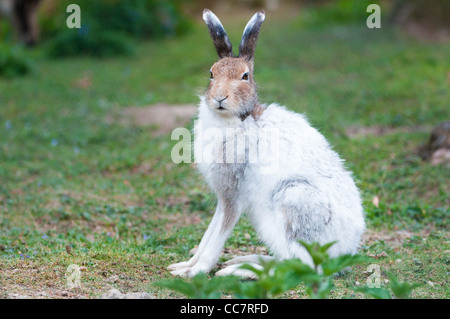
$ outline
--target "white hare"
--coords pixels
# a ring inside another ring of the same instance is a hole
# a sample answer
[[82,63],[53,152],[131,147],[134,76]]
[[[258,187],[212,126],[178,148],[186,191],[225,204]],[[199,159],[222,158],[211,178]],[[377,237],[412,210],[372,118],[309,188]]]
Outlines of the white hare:
[[[188,261],[170,265],[169,269],[173,275],[192,276],[200,272],[209,272],[216,266],[225,242],[242,213],[247,213],[261,239],[277,259],[300,258],[304,263],[312,264],[311,257],[298,241],[326,243],[337,241],[329,250],[330,257],[356,253],[365,227],[360,196],[350,173],[344,167],[341,159],[331,148],[323,136],[307,122],[303,116],[276,104],[265,105],[259,104],[253,73],[254,53],[261,25],[265,18],[264,11],[257,12],[250,20],[244,30],[237,57],[233,56],[231,43],[219,19],[210,10],[204,9],[203,16],[220,59],[210,69],[210,83],[205,95],[201,97],[198,119],[194,127],[195,138],[194,145],[195,160],[198,164],[198,169],[217,196],[218,203],[214,216],[193,257]],[[235,258],[225,263],[225,267],[215,274],[220,275],[233,274],[247,276],[247,272],[239,269],[240,264],[247,262],[257,264],[261,256],[251,255]],[[269,145],[264,154],[262,145]],[[269,161],[272,165],[264,172]],[[273,258],[266,255],[263,259]]]

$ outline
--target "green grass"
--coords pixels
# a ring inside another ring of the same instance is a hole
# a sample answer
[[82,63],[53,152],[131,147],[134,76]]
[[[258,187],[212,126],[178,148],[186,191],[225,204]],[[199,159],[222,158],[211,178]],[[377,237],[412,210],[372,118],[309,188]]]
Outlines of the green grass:
[[[155,281],[171,277],[166,268],[168,264],[189,259],[189,252],[199,241],[211,218],[215,200],[193,168],[187,164],[176,165],[169,159],[173,143],[168,136],[152,137],[153,127],[122,126],[107,119],[124,107],[160,103],[197,103],[197,94],[208,84],[207,72],[216,58],[206,27],[198,23],[191,33],[180,38],[144,43],[138,47],[134,56],[102,60],[85,58],[47,60],[40,49],[32,53],[36,60],[32,75],[0,82],[0,296],[15,293],[37,297],[42,290],[50,297],[73,297],[96,298],[113,286],[124,292],[147,291],[161,298],[180,296],[151,285]],[[381,266],[398,276],[400,280],[423,283],[413,294],[412,298],[448,298],[448,182],[450,175],[448,168],[422,162],[416,154],[417,148],[428,139],[429,128],[448,117],[450,54],[450,44],[420,43],[386,27],[379,30],[368,30],[363,23],[352,22],[324,25],[310,22],[307,11],[296,19],[266,19],[257,48],[255,72],[261,100],[266,103],[275,101],[299,112],[305,112],[310,120],[330,141],[346,161],[362,191],[370,235],[366,238],[360,253],[376,257]],[[226,244],[231,251],[254,252],[260,244],[249,222],[243,218]],[[350,288],[367,281],[366,267],[354,267],[352,272],[336,279],[335,298],[363,297]],[[377,136],[348,136],[345,131],[350,127],[388,126],[393,128],[391,133]],[[71,264],[82,265],[82,286],[66,294],[66,269]],[[238,43],[245,21],[223,20],[232,42]],[[302,298],[307,295],[300,287],[284,298]],[[92,83],[84,89],[75,83],[86,76]],[[377,208],[372,202],[375,195],[381,200]],[[413,132],[404,127],[417,127]]]

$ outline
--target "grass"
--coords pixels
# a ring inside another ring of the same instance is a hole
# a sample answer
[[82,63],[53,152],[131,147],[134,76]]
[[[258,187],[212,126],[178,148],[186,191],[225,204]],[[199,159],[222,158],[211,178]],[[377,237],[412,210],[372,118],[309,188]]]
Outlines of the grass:
[[[0,297],[26,295],[35,298],[97,298],[113,286],[124,292],[147,291],[159,298],[180,297],[170,291],[153,286],[152,282],[171,277],[166,265],[189,258],[189,251],[198,243],[212,216],[215,200],[193,168],[187,164],[175,165],[170,158],[171,147],[175,144],[168,136],[152,137],[153,127],[124,126],[106,119],[127,106],[141,106],[157,103],[197,103],[197,93],[207,86],[207,72],[216,58],[206,27],[198,23],[191,33],[180,38],[144,43],[138,47],[134,56],[99,60],[86,58],[52,60],[45,58],[40,49],[32,53],[37,60],[32,75],[14,79],[0,79],[0,222]],[[263,27],[257,50],[255,74],[262,102],[276,101],[306,115],[346,160],[361,189],[367,215],[368,231],[360,253],[374,257],[381,266],[405,281],[423,283],[413,294],[412,298],[449,298],[448,283],[449,246],[448,225],[449,167],[429,165],[416,155],[417,148],[428,139],[429,129],[448,117],[450,54],[450,44],[420,43],[386,27],[369,31],[361,21],[336,24],[317,23],[309,10],[301,15],[291,19],[268,18]],[[240,221],[226,245],[228,254],[253,252],[263,248],[246,218]],[[355,266],[352,272],[335,280],[334,298],[360,298],[351,287],[364,284],[369,275],[364,267]],[[82,287],[67,291],[66,270],[71,263],[82,267]],[[246,22],[242,17],[233,25],[233,18],[222,19],[232,41],[236,44]],[[347,129],[386,126],[392,128],[389,134],[348,136]],[[305,290],[301,287],[282,297],[289,298],[306,298]],[[380,199],[377,206],[372,203],[375,195]],[[83,79],[88,79],[88,85],[80,85]]]

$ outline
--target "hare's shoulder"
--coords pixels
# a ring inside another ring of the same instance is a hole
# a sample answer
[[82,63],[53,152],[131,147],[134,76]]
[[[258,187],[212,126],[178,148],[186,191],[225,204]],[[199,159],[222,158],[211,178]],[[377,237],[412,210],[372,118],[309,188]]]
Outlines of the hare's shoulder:
[[281,139],[299,145],[305,143],[312,144],[316,143],[317,146],[327,145],[326,139],[324,137],[309,121],[306,114],[295,112],[282,105],[273,103],[265,107],[265,110],[259,121],[259,127],[263,128],[267,130],[272,130],[276,132],[280,135]]
[[260,123],[266,126],[270,125],[281,128],[285,125],[289,127],[293,125],[299,128],[305,127],[309,127],[310,125],[306,115],[303,113],[299,113],[289,109],[288,107],[275,103],[271,103],[271,104],[263,106],[264,110],[260,119]]

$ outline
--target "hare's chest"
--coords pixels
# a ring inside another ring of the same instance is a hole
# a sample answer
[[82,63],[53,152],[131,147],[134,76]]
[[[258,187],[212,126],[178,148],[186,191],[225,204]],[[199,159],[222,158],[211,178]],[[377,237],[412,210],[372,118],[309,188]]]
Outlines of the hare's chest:
[[234,197],[243,192],[242,191],[245,186],[245,164],[212,163],[198,163],[198,168],[205,180],[211,188],[216,194],[222,194]]
[[195,162],[198,164],[230,164],[231,166],[235,164],[246,164],[249,160],[249,143],[249,138],[247,133],[240,128],[230,128],[222,129],[211,127],[201,131],[197,130],[196,132],[194,144],[194,152]]
[[200,171],[210,186],[216,191],[232,189],[238,191],[239,186],[242,182],[244,173],[244,169],[247,164],[247,157],[246,140],[242,138],[242,134],[238,134],[234,131],[220,130],[214,130],[210,131],[204,131],[202,136],[197,137],[195,141],[194,150],[195,161]]

